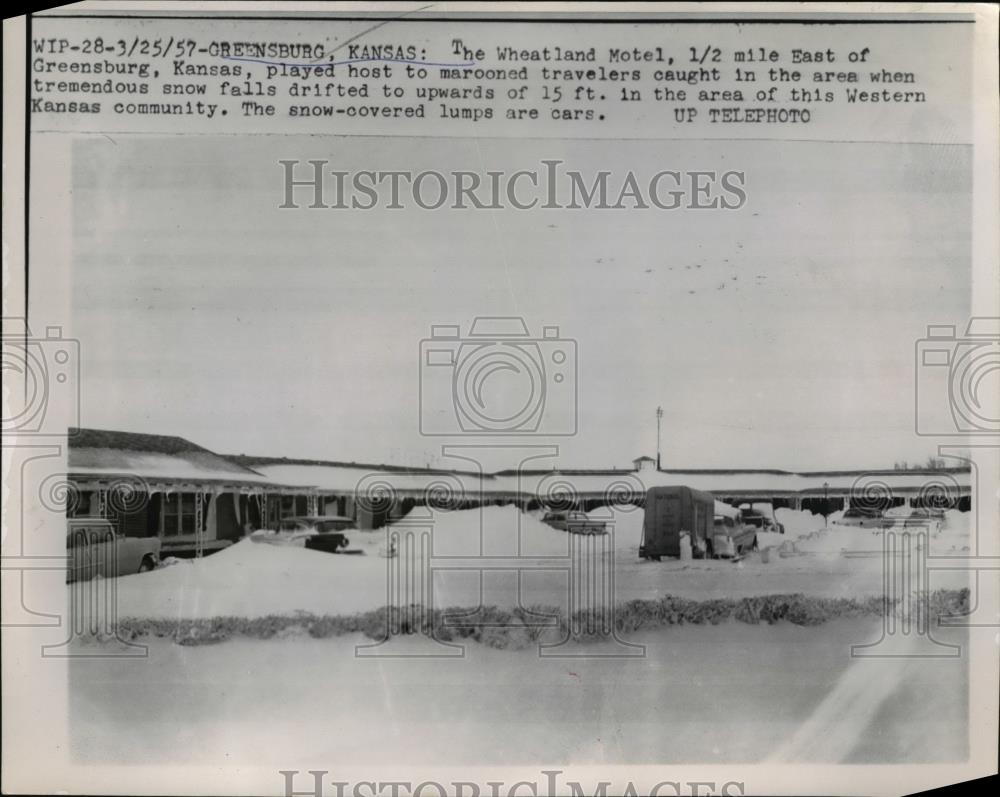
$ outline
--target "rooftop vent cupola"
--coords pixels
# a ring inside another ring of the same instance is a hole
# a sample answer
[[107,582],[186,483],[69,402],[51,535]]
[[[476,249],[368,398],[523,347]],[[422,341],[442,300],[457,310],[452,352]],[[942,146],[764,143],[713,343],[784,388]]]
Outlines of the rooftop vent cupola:
[[638,472],[648,471],[652,471],[656,469],[656,461],[654,458],[646,456],[641,456],[633,460],[634,470]]

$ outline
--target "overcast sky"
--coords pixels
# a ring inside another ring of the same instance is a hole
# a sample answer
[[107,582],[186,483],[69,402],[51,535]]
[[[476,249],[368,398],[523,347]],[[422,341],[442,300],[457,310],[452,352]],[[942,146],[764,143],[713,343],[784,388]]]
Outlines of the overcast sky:
[[[419,432],[419,345],[434,323],[467,326],[476,315],[522,315],[533,334],[550,324],[577,343],[579,418],[575,437],[540,440],[560,444],[562,466],[623,467],[638,455],[656,453],[655,408],[663,405],[663,466],[810,469],[891,466],[896,459],[923,460],[934,448],[913,434],[914,344],[929,323],[964,323],[969,311],[971,168],[968,147],[697,142],[591,142],[194,136],[186,138],[88,138],[75,145],[73,163],[73,334],[81,340],[84,426],[181,435],[218,452],[415,464],[434,463],[443,440]],[[517,170],[559,157],[568,169],[649,175],[664,169],[743,170],[749,201],[741,211],[667,210],[404,211],[282,210],[281,158],[329,159],[333,169]]]

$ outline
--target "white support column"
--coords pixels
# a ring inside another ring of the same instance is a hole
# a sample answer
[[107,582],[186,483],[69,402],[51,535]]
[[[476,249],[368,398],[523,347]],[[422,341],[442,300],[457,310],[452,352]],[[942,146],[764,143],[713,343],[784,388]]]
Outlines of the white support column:
[[204,554],[204,535],[202,527],[203,517],[203,494],[199,491],[194,493],[195,505],[195,531],[196,535],[195,550],[196,558],[201,558]]
[[219,488],[215,488],[208,496],[208,503],[205,509],[207,514],[206,519],[206,539],[215,541],[218,537],[217,516],[217,500],[219,496]]

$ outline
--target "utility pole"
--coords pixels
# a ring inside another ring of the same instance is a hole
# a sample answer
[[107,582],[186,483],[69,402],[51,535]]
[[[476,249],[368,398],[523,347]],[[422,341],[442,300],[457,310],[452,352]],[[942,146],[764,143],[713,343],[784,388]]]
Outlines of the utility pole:
[[656,455],[657,470],[661,470],[661,422],[663,415],[663,411],[661,406],[658,406],[656,410],[657,428],[657,457]]

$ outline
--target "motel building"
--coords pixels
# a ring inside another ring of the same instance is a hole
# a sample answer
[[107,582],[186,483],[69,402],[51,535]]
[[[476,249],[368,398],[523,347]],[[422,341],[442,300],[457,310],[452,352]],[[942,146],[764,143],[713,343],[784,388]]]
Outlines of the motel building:
[[252,470],[179,437],[88,429],[71,429],[68,438],[68,480],[73,487],[66,502],[68,517],[101,517],[113,520],[120,534],[139,537],[156,536],[162,540],[162,555],[199,556],[224,548],[254,529],[274,526],[282,516],[316,513],[317,492],[308,487],[280,485]]
[[69,430],[68,480],[72,486],[65,508],[69,517],[100,517],[112,520],[122,535],[160,537],[164,556],[203,556],[228,546],[260,528],[276,529],[284,518],[313,515],[340,515],[354,519],[360,529],[376,529],[421,507],[452,510],[492,505],[515,505],[527,511],[549,508],[592,510],[609,506],[642,506],[648,488],[678,484],[713,493],[720,500],[736,506],[761,502],[825,515],[860,504],[879,508],[937,506],[969,511],[973,472],[967,463],[937,470],[863,470],[800,472],[766,469],[657,469],[655,460],[643,456],[621,469],[545,469],[500,471],[495,473],[272,457],[219,455],[180,437],[81,428]]

